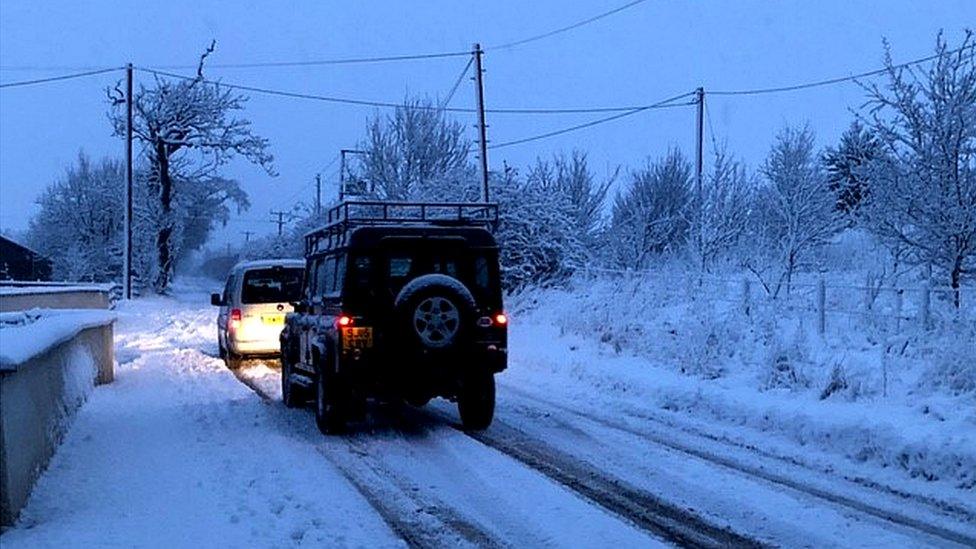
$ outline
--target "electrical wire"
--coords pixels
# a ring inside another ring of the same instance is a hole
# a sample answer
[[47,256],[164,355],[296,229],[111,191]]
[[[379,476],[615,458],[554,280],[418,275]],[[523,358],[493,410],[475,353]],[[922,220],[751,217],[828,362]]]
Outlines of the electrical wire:
[[570,25],[563,27],[537,35],[495,46],[490,46],[485,50],[494,50],[507,49],[547,38],[571,30],[581,27],[625,10],[642,3],[647,0],[635,0],[611,10],[588,18]]
[[710,114],[710,110],[707,101],[703,101],[703,117],[707,123],[707,127],[709,135],[713,150],[713,154],[719,150],[719,148],[712,123],[712,119]]
[[[413,54],[352,58],[342,58],[302,61],[257,62],[251,63],[222,63],[207,64],[207,68],[228,69],[253,68],[297,67],[332,65],[363,64],[449,58],[472,55],[470,51],[453,51],[422,54]],[[9,66],[0,66],[0,71],[42,71],[65,70],[88,70],[98,68],[89,66]],[[157,65],[152,68],[163,70],[197,69],[199,65],[187,65]]]
[[[315,180],[313,179],[307,183],[289,196],[287,199],[280,202],[281,205],[289,204],[293,205],[300,196],[315,184]],[[338,170],[337,168],[322,178],[323,181],[328,181],[337,174]],[[326,166],[322,171],[326,170],[338,160],[339,155],[336,155],[335,159]]]
[[852,75],[793,85],[777,87],[752,89],[708,91],[709,95],[723,95],[727,96],[742,95],[754,95],[787,92],[831,85],[883,74],[891,70],[896,70],[934,60],[944,55],[949,55],[960,52],[968,48],[976,48],[976,44],[955,49],[887,67]]
[[[224,69],[257,68],[286,67],[299,67],[332,65],[363,64],[408,61],[451,58],[471,55],[471,51],[454,51],[420,54],[413,54],[355,58],[342,58],[305,61],[293,61],[271,62],[208,64],[207,68]],[[166,70],[197,69],[199,65],[159,65],[152,68]]]
[[688,92],[683,94],[664,100],[654,104],[633,109],[629,111],[561,129],[532,136],[504,142],[488,146],[487,149],[495,149],[507,147],[547,138],[595,126],[653,109],[668,108],[686,106],[696,104],[695,102],[673,103],[675,101],[692,95],[696,92]]
[[444,100],[442,100],[439,106],[439,110],[443,111],[447,107],[463,80],[474,60],[474,56],[471,56],[464,68],[457,78]]
[[84,72],[61,75],[47,78],[1,83],[0,88],[9,88],[33,85],[79,78],[112,72],[124,69],[126,67],[112,67]]
[[[403,103],[347,98],[281,90],[261,87],[227,83],[223,81],[201,79],[200,81],[208,84],[255,93],[299,99],[313,100],[332,103],[389,108],[398,108],[403,107]],[[634,105],[632,106],[588,107],[580,108],[489,108],[484,111],[489,114],[574,114],[620,112],[630,112],[654,107],[651,105]],[[191,76],[137,66],[137,70],[157,75],[186,80],[197,80],[198,76]],[[434,105],[418,105],[414,108],[429,110],[442,110],[446,112],[463,113],[476,113],[478,109],[470,108],[448,107],[441,108]]]

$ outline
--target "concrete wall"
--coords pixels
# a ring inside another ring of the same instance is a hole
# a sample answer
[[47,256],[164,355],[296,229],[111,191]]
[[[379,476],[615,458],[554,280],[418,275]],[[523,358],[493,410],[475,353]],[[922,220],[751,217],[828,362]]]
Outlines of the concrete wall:
[[[29,497],[33,485],[50,460],[67,429],[70,418],[84,399],[72,385],[79,380],[70,378],[87,362],[94,383],[106,383],[112,381],[114,359],[112,323],[84,329],[72,339],[54,346],[12,369],[0,370],[0,529],[12,525]],[[87,356],[90,360],[78,360]]]
[[109,309],[111,305],[110,292],[106,289],[97,287],[89,288],[77,287],[69,288],[47,287],[25,287],[19,288],[1,287],[0,292],[0,312],[21,311],[34,308],[49,309]]

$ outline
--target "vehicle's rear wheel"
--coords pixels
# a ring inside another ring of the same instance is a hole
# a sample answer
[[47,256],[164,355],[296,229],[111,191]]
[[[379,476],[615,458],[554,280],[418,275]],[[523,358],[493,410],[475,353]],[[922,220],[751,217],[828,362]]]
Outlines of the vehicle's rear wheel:
[[468,328],[473,322],[475,307],[474,297],[464,284],[454,278],[439,274],[430,274],[420,276],[407,283],[401,290],[395,300],[395,310],[397,321],[404,334],[404,342],[412,347],[427,352],[441,353],[460,348],[468,338]]
[[343,407],[345,394],[340,377],[335,371],[334,364],[331,360],[323,360],[316,368],[315,393],[315,417],[317,426],[323,434],[336,434],[344,431],[346,420]]
[[480,370],[469,374],[464,379],[458,395],[458,407],[463,427],[467,430],[483,430],[490,426],[493,419],[495,404],[495,383],[494,376],[491,372]]
[[283,355],[281,361],[281,380],[282,400],[286,407],[291,408],[296,408],[304,406],[307,399],[304,388],[296,384],[292,380],[292,366],[289,360]]

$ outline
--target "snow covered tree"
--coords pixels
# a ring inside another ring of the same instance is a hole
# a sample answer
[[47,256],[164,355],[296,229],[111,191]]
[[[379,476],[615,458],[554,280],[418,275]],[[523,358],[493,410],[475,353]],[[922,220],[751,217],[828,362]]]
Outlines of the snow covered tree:
[[637,269],[643,267],[651,254],[676,251],[685,244],[689,229],[689,207],[691,203],[691,166],[678,149],[671,149],[664,158],[654,162],[648,161],[644,167],[631,173],[631,186],[617,196],[613,205],[611,219],[607,237],[611,248],[612,261],[621,267]]
[[[836,207],[836,201],[814,151],[814,135],[808,126],[800,128],[787,127],[777,135],[775,142],[760,171],[765,178],[766,185],[759,190],[754,241],[758,253],[746,264],[760,279],[765,288],[776,298],[784,286],[789,294],[795,272],[808,264],[813,252],[825,244],[843,228],[843,217]],[[775,274],[771,277],[767,276],[770,271]]]
[[[158,292],[165,292],[169,285],[180,244],[176,234],[180,224],[179,211],[181,190],[209,182],[215,184],[217,171],[235,156],[240,156],[263,167],[273,175],[272,156],[268,151],[268,141],[252,133],[249,121],[234,115],[245,106],[247,97],[215,83],[206,81],[203,76],[204,61],[214,48],[212,43],[200,59],[196,78],[170,80],[156,77],[153,87],[140,86],[134,98],[134,138],[142,144],[142,155],[148,165],[144,182],[153,201],[150,219],[155,235],[156,265],[152,287]],[[125,97],[117,86],[108,91],[111,107],[109,114],[116,135],[124,137],[126,130]],[[236,191],[222,196],[233,201],[242,194]],[[204,212],[204,217],[210,216],[212,212]]]
[[701,272],[708,271],[712,263],[724,252],[737,245],[748,228],[755,184],[747,177],[745,167],[724,148],[715,150],[712,164],[703,176],[702,207],[698,210],[697,197],[693,197],[690,207],[693,237],[689,239],[692,249],[692,253],[699,263]]
[[238,211],[248,208],[250,204],[249,198],[237,181],[215,176],[192,181],[177,180],[176,185],[176,198],[180,229],[177,233],[179,237],[179,245],[175,248],[185,253],[200,249],[207,241],[216,225],[225,223],[229,220],[232,206]]
[[480,195],[476,174],[468,159],[471,143],[464,135],[464,127],[460,122],[450,119],[427,99],[413,99],[396,108],[392,114],[385,116],[378,115],[369,121],[366,138],[359,145],[364,154],[358,157],[360,167],[354,173],[376,197],[391,200],[419,200],[464,201],[476,200]]
[[967,31],[961,47],[950,49],[941,33],[937,38],[935,59],[929,68],[894,66],[886,46],[887,83],[864,85],[869,99],[866,119],[869,128],[877,134],[887,154],[870,165],[871,193],[865,210],[867,225],[892,248],[907,248],[906,260],[924,266],[931,266],[934,272],[946,277],[956,291],[955,302],[959,305],[959,288],[963,279],[976,273],[976,41],[972,32]]
[[581,239],[591,251],[596,247],[603,227],[603,211],[608,191],[617,175],[616,171],[604,180],[598,182],[588,166],[586,153],[575,150],[568,156],[564,154],[555,154],[550,162],[539,158],[530,169],[527,176],[528,181],[546,191],[560,196],[568,202],[571,212],[573,222],[579,231]]
[[552,192],[537,180],[521,178],[515,169],[506,166],[500,174],[492,173],[492,194],[499,204],[500,221],[496,236],[501,246],[501,262],[504,287],[512,291],[530,284],[546,286],[563,282],[586,262],[587,254],[582,232],[576,223],[574,207],[566,194]]
[[843,134],[837,147],[827,147],[822,156],[822,161],[825,166],[829,185],[837,198],[837,208],[846,213],[850,214],[856,211],[869,190],[869,183],[866,167],[883,153],[881,143],[874,134],[863,126],[859,121],[855,120]]
[[75,164],[67,168],[64,175],[44,190],[37,202],[41,210],[30,220],[27,238],[30,244],[53,261],[53,277],[60,280],[109,282],[119,280],[122,270],[123,221],[124,217],[124,165],[117,160],[107,158],[94,162],[81,151]]

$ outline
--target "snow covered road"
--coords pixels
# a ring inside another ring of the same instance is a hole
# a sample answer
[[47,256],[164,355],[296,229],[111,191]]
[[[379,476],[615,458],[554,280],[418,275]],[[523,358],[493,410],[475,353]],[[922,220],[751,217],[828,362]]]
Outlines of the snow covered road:
[[48,546],[553,546],[756,545],[807,546],[966,546],[976,541],[976,506],[917,494],[909,496],[836,477],[749,445],[738,445],[690,425],[674,423],[654,411],[631,406],[629,414],[606,408],[598,398],[588,402],[569,390],[562,391],[520,367],[516,348],[510,371],[501,375],[496,425],[472,437],[457,429],[454,406],[436,402],[423,410],[387,405],[373,406],[368,422],[346,437],[322,437],[315,428],[309,410],[289,410],[280,404],[277,371],[268,364],[250,364],[235,377],[215,355],[214,314],[201,292],[186,291],[175,298],[144,298],[122,308],[116,339],[118,366],[116,383],[97,388],[76,417],[64,443],[41,478],[18,526],[0,536],[4,548]]

